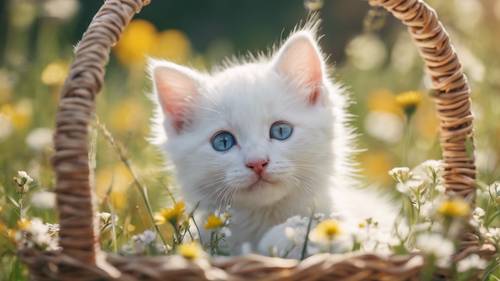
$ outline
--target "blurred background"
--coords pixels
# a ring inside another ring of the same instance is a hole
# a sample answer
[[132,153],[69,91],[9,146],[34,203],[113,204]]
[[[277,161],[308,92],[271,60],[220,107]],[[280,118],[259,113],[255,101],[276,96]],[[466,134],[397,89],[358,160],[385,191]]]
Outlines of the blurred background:
[[[144,59],[147,54],[206,70],[228,57],[266,50],[287,36],[296,24],[305,19],[311,10],[317,10],[323,20],[321,45],[333,66],[333,75],[350,90],[354,102],[350,109],[355,116],[352,122],[360,134],[359,143],[364,150],[359,156],[362,178],[368,183],[375,183],[390,190],[393,185],[386,172],[394,166],[413,166],[427,159],[437,159],[440,155],[437,131],[438,124],[428,89],[430,85],[417,52],[405,29],[382,10],[371,9],[365,0],[273,0],[236,1],[154,0],[131,23],[112,52],[104,88],[97,101],[97,114],[100,120],[123,147],[148,189],[154,208],[168,204],[167,189],[171,190],[169,175],[164,172],[160,155],[147,141],[152,107],[145,94],[151,89],[144,72]],[[51,141],[58,95],[72,58],[72,50],[103,1],[91,0],[0,0],[0,187],[5,196],[13,192],[12,178],[18,170],[25,170],[37,181],[39,190],[52,191],[55,179],[50,169]],[[475,117],[476,153],[480,179],[488,183],[500,178],[500,64],[500,0],[427,0],[438,12],[452,39],[473,88],[473,110]],[[96,186],[99,200],[110,199],[104,209],[113,208],[131,233],[150,227],[129,171],[100,132],[91,134],[96,141]],[[7,213],[0,213],[7,224],[12,224]],[[0,195],[0,207],[9,199]],[[54,215],[43,215],[53,221]]]

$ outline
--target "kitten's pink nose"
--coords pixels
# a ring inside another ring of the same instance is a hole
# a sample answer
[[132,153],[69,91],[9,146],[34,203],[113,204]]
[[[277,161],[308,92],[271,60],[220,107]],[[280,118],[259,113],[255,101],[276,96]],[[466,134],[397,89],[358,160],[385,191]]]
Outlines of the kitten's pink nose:
[[260,176],[262,174],[269,162],[269,160],[267,159],[260,159],[256,160],[250,161],[246,163],[246,166],[251,169],[258,175]]

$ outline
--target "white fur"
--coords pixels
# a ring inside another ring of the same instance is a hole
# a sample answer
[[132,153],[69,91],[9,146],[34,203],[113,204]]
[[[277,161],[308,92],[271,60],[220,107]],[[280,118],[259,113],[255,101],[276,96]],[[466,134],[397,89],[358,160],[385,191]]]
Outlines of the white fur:
[[[316,212],[328,214],[339,206],[365,209],[369,213],[375,206],[352,204],[355,191],[343,192],[350,189],[353,185],[350,161],[353,145],[351,130],[346,124],[346,97],[342,88],[328,77],[325,61],[318,47],[314,28],[297,31],[291,35],[278,52],[270,57],[230,65],[215,73],[205,74],[165,61],[152,60],[150,69],[156,96],[160,98],[155,135],[156,141],[166,153],[167,158],[174,168],[175,174],[185,200],[192,205],[199,203],[199,209],[205,214],[230,203],[232,216],[230,244],[233,253],[237,254],[243,242],[249,241],[254,247],[267,230],[294,215],[309,216],[314,205]],[[247,189],[256,179],[256,175],[244,165],[248,159],[270,158],[267,168],[268,179],[274,184],[262,182],[252,189]],[[228,130],[235,135],[238,145],[226,152],[217,152],[211,146],[210,139],[218,130]],[[279,120],[284,120],[294,125],[293,134],[288,140],[280,141],[269,138],[270,125]],[[180,106],[183,112],[181,119],[183,126],[177,131],[172,124],[176,117],[169,113],[169,106]],[[320,93],[317,103],[308,103],[308,96],[316,85]],[[307,82],[317,79],[317,84]],[[170,89],[163,93],[158,89]]]

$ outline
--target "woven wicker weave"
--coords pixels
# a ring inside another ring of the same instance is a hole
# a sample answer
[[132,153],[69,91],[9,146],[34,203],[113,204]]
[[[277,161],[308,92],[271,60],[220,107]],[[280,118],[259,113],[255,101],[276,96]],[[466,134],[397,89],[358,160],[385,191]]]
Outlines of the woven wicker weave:
[[[95,96],[101,89],[110,49],[118,40],[123,30],[135,14],[148,4],[150,0],[107,0],[97,14],[76,49],[75,59],[62,91],[56,120],[55,149],[53,164],[57,179],[56,190],[60,224],[60,252],[40,252],[33,249],[20,249],[19,254],[29,268],[33,280],[264,280],[416,280],[423,265],[423,258],[417,254],[402,256],[382,257],[370,254],[354,255],[316,255],[301,262],[297,261],[257,256],[212,259],[189,262],[178,256],[152,257],[123,257],[102,253],[99,249],[88,159],[87,128],[95,109]],[[470,107],[470,89],[460,63],[445,30],[437,18],[435,11],[421,0],[369,0],[370,5],[383,7],[404,23],[415,42],[432,78],[440,125],[440,140],[445,168],[444,179],[447,191],[456,194],[473,201],[475,188],[475,171],[472,134],[473,128]],[[464,234],[460,257],[470,252],[487,253],[492,248],[477,246],[477,237],[472,232]]]

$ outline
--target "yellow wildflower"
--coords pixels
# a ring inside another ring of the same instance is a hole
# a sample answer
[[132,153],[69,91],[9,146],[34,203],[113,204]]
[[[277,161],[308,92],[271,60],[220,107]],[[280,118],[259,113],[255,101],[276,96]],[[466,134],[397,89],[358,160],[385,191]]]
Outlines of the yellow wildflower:
[[7,236],[11,241],[15,241],[16,239],[16,231],[12,229],[7,229]]
[[180,222],[183,218],[185,214],[185,204],[183,201],[179,201],[172,207],[163,209],[159,212],[155,214],[155,219],[156,223],[160,225],[169,222],[174,225],[175,225]]
[[204,254],[203,250],[199,244],[195,242],[188,242],[190,243],[185,243],[180,245],[177,249],[177,253],[187,259],[191,260],[199,258],[203,256]]
[[385,151],[381,150],[375,150],[362,153],[358,155],[358,163],[361,163],[361,167],[364,174],[370,181],[381,183],[383,185],[387,186],[391,182],[391,178],[388,174],[387,171],[393,167],[393,160],[392,156]]
[[139,101],[133,98],[129,98],[119,101],[115,106],[111,108],[110,113],[110,118],[109,123],[111,128],[115,131],[121,133],[140,130],[145,128],[144,124],[148,122],[147,121],[148,116],[145,111],[143,105],[141,105]]
[[470,213],[470,208],[469,204],[462,199],[456,198],[457,199],[452,199],[445,201],[440,205],[438,209],[438,213],[448,217],[464,217],[469,215]]
[[416,113],[414,117],[415,127],[418,133],[418,136],[421,136],[423,140],[427,140],[429,142],[435,141],[439,131],[439,120],[437,114],[435,114],[436,110],[435,106],[432,100],[428,99],[424,99],[419,105],[419,109]]
[[422,100],[422,95],[420,92],[416,91],[408,91],[400,94],[396,96],[396,103],[403,109],[407,116],[411,116],[415,111],[417,107],[420,103]]
[[136,227],[132,224],[128,224],[126,227],[126,231],[129,233],[131,233],[135,231],[136,229]]
[[56,61],[47,65],[42,72],[41,76],[41,80],[43,84],[50,86],[59,86],[63,84],[66,78],[68,71],[68,65],[65,63],[60,61]]
[[122,210],[126,207],[127,203],[127,196],[125,191],[115,191],[113,190],[110,194],[110,199],[114,208],[118,210]]
[[[109,166],[98,169],[95,177],[96,193],[99,198],[103,198],[109,196],[115,208],[120,209],[124,208],[126,204],[127,196],[126,198],[127,191],[131,184],[134,180],[128,169],[122,164],[118,163],[117,165],[113,166]],[[112,187],[111,194],[108,193]]]
[[120,62],[126,65],[140,65],[145,62],[146,55],[150,54],[153,47],[157,44],[156,39],[156,29],[154,25],[147,21],[138,19],[140,20],[133,20],[124,31],[115,49],[115,52]]
[[21,218],[18,222],[17,220],[17,226],[19,230],[26,230],[30,227],[31,223],[31,221],[30,220],[25,218]]
[[312,241],[329,243],[336,239],[340,233],[341,235],[341,229],[340,225],[338,221],[333,219],[327,219],[318,224],[312,231],[310,237]]
[[26,128],[29,124],[31,120],[32,110],[32,106],[31,101],[27,99],[22,99],[17,104],[13,105],[9,104],[5,104],[0,107],[0,115],[4,116],[13,124],[14,128],[18,129],[22,129]]
[[218,228],[222,226],[223,226],[224,222],[220,217],[212,213],[212,214],[209,215],[206,222],[204,226],[205,229],[209,230]]
[[163,31],[157,35],[157,42],[151,53],[154,57],[159,57],[174,61],[180,63],[186,62],[191,52],[191,46],[190,42],[188,38],[182,31],[173,29]]
[[0,224],[0,235],[5,237],[12,241],[15,241],[16,231],[7,227],[7,226],[1,223]]
[[401,117],[403,117],[403,112],[401,108],[397,102],[394,94],[390,90],[380,89],[382,90],[377,90],[369,93],[367,102],[367,106],[370,111],[382,112],[391,113]]

